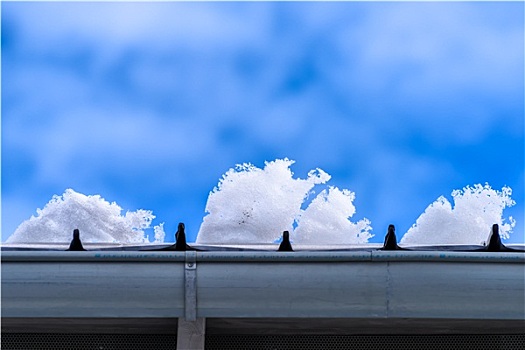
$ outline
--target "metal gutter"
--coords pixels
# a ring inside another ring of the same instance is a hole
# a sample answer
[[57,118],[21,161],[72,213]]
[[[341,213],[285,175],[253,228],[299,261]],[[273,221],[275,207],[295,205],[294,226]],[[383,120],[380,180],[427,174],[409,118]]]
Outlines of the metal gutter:
[[226,318],[305,318],[361,318],[372,319],[395,318],[525,320],[525,257],[523,253],[399,251],[303,252],[146,252],[112,251],[64,252],[54,251],[3,251],[2,256],[2,317],[37,317],[71,318],[110,317],[183,318],[190,320],[209,317]]
[[[525,254],[521,253],[466,252],[434,251],[315,251],[280,252],[264,251],[249,251],[195,252],[195,258],[197,262],[356,262],[360,261],[383,262],[389,261],[394,262],[410,261],[431,262],[508,263],[525,263]],[[0,256],[2,262],[145,262],[185,262],[187,252],[156,252],[134,251],[96,251],[76,252],[54,251],[3,251]]]

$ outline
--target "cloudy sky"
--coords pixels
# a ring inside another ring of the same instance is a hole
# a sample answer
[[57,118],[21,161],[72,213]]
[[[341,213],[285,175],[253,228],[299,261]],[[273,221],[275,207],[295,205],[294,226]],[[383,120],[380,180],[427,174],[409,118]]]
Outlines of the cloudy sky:
[[518,220],[510,242],[524,242],[524,3],[480,2],[452,3],[375,2],[137,3],[2,2],[2,199],[2,241],[53,197],[69,188],[85,194],[98,194],[128,210],[150,209],[157,217],[152,224],[164,222],[168,241],[173,241],[178,221],[185,221],[189,239],[194,240],[204,214],[207,197],[223,173],[238,163],[250,162],[261,168],[266,161],[287,157],[296,161],[292,168],[297,177],[305,178],[309,170],[319,167],[333,176],[329,184],[355,191],[356,220],[366,217],[372,222],[375,243],[382,241],[388,224],[394,223],[400,233],[405,233],[427,206],[440,196],[472,184],[488,182],[495,189],[510,186],[517,204],[503,213]]

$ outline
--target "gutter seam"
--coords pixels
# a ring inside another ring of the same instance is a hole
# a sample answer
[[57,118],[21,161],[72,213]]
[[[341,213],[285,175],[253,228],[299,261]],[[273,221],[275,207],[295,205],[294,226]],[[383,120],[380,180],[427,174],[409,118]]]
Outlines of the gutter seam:
[[184,300],[185,318],[186,321],[196,321],[197,317],[197,283],[196,272],[197,268],[196,257],[196,251],[185,251],[185,272],[184,276],[185,282],[185,288],[184,292],[185,298]]

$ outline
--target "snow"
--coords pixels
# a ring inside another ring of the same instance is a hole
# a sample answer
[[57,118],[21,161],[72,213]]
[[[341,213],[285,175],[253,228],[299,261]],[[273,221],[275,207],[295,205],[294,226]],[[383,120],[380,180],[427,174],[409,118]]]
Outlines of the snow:
[[[306,179],[294,178],[290,166],[295,162],[286,158],[265,163],[264,169],[258,168],[251,164],[238,165],[224,174],[217,187],[210,193],[205,210],[209,214],[204,217],[196,242],[200,244],[250,244],[271,243],[280,237],[283,231],[289,231],[291,240],[306,243],[312,242],[315,231],[320,237],[317,243],[366,242],[370,236],[368,232],[370,228],[366,219],[355,225],[347,220],[355,211],[353,204],[354,194],[346,189],[342,191],[331,187],[328,192],[322,191],[304,211],[300,208],[311,193],[314,186],[329,181],[331,176],[319,168],[310,171]],[[294,231],[294,223],[298,228]]]
[[512,206],[516,203],[511,199],[512,189],[504,186],[501,191],[494,190],[488,185],[477,184],[472,187],[468,186],[460,190],[453,190],[454,208],[444,196],[439,197],[435,202],[428,206],[423,214],[419,217],[414,225],[405,233],[400,242],[405,245],[416,244],[482,244],[486,242],[493,224],[498,224],[500,228],[500,235],[502,239],[508,239],[512,229],[515,225],[515,221],[511,216],[508,220],[503,218],[503,209]]
[[300,215],[295,233],[294,241],[297,243],[308,244],[364,244],[373,236],[370,232],[372,228],[369,220],[365,218],[355,223],[348,219],[353,216],[356,211],[353,201],[355,197],[354,193],[346,189],[340,190],[335,187],[329,187],[328,191],[324,190],[318,195]]
[[[141,209],[121,215],[122,208],[114,202],[110,203],[98,195],[86,195],[76,192],[72,189],[67,189],[61,197],[56,195],[41,209],[37,209],[37,216],[33,216],[20,224],[13,234],[7,239],[5,243],[56,243],[71,242],[73,230],[79,228],[82,242],[91,243],[105,243],[138,244],[149,243],[144,230],[150,227],[152,221],[155,217],[151,211]],[[164,233],[162,224],[155,227],[155,241],[161,243],[164,239]]]
[[[295,178],[290,168],[295,162],[286,158],[267,162],[262,170],[249,163],[238,165],[224,174],[216,187],[210,192],[205,210],[207,214],[203,219],[196,242],[200,244],[270,244],[279,239],[284,231],[289,231],[291,242],[310,245],[365,244],[372,236],[371,222],[365,218],[356,222],[350,220],[357,211],[354,205],[355,193],[347,189],[327,186],[315,196],[314,187],[328,182],[332,176],[320,169],[311,170],[305,179]],[[114,202],[110,203],[98,195],[85,195],[68,188],[61,197],[56,195],[41,209],[37,209],[37,215],[23,222],[7,240],[8,244],[19,243],[67,243],[71,241],[73,230],[79,228],[83,242],[92,243],[142,244],[149,243],[147,231],[155,217],[151,211],[141,209],[121,215],[122,208]],[[483,244],[487,239],[493,224],[499,224],[501,239],[508,239],[515,225],[515,219],[503,217],[503,210],[516,204],[511,198],[512,190],[504,186],[501,191],[493,190],[489,184],[477,184],[452,192],[453,206],[443,195],[430,205],[400,240],[401,245]],[[163,242],[165,237],[164,224],[153,227],[155,244]],[[307,207],[308,199],[313,197]]]

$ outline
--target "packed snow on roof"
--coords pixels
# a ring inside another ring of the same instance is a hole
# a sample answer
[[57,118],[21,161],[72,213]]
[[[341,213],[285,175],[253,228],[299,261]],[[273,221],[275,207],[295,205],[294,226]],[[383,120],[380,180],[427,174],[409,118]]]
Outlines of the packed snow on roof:
[[[121,215],[122,208],[114,202],[110,203],[99,195],[85,195],[68,188],[62,196],[55,195],[42,209],[37,209],[37,215],[23,222],[7,240],[6,243],[62,243],[71,241],[73,229],[79,229],[82,241],[90,243],[105,243],[138,244],[149,243],[144,230],[150,227],[152,221],[155,217],[151,211],[142,209]],[[163,224],[154,227],[156,242],[162,242],[164,238]]]
[[472,187],[467,186],[461,190],[453,190],[454,208],[444,196],[439,197],[436,201],[428,206],[425,211],[401,239],[400,244],[428,244],[432,245],[439,244],[483,244],[488,239],[492,224],[498,224],[500,228],[500,235],[502,239],[508,239],[516,222],[511,216],[507,219],[503,218],[503,209],[514,205],[515,201],[511,199],[512,189],[504,186],[501,191],[493,190],[489,184],[477,184]]
[[197,243],[208,244],[218,243],[239,244],[271,243],[280,237],[283,231],[289,231],[291,240],[297,243],[331,244],[336,243],[366,243],[371,236],[369,232],[371,228],[369,220],[364,219],[355,224],[348,219],[356,212],[352,202],[355,196],[353,192],[332,187],[319,193],[305,210],[301,209],[303,204],[313,192],[314,186],[328,182],[331,176],[321,169],[310,170],[306,179],[294,178],[290,166],[295,162],[285,158],[265,163],[263,170],[251,164],[242,164],[226,172],[215,189],[210,193],[206,207],[207,216],[205,216],[197,237]]
[[[290,232],[290,238],[294,243],[311,244],[365,244],[373,236],[371,223],[366,217],[356,222],[350,220],[357,211],[353,203],[356,193],[328,185],[315,196],[314,186],[325,185],[332,177],[320,168],[310,171],[305,179],[295,178],[290,168],[294,161],[285,158],[267,162],[262,170],[251,164],[243,164],[227,171],[219,181],[218,186],[210,192],[205,210],[207,214],[203,219],[196,241],[201,244],[267,244],[277,241],[285,230]],[[68,188],[61,196],[56,195],[35,215],[22,223],[5,243],[65,243],[70,241],[74,229],[80,229],[82,241],[88,243],[150,244],[146,231],[155,217],[151,211],[141,209],[122,215],[122,208],[114,202],[110,203],[99,195],[85,195]],[[443,195],[430,205],[399,241],[402,245],[484,244],[494,223],[499,225],[501,238],[508,239],[515,225],[515,219],[503,217],[503,210],[516,204],[511,198],[512,190],[504,186],[501,191],[493,190],[488,183],[452,191],[454,207]],[[164,242],[165,235],[163,223],[154,227],[154,243]]]

